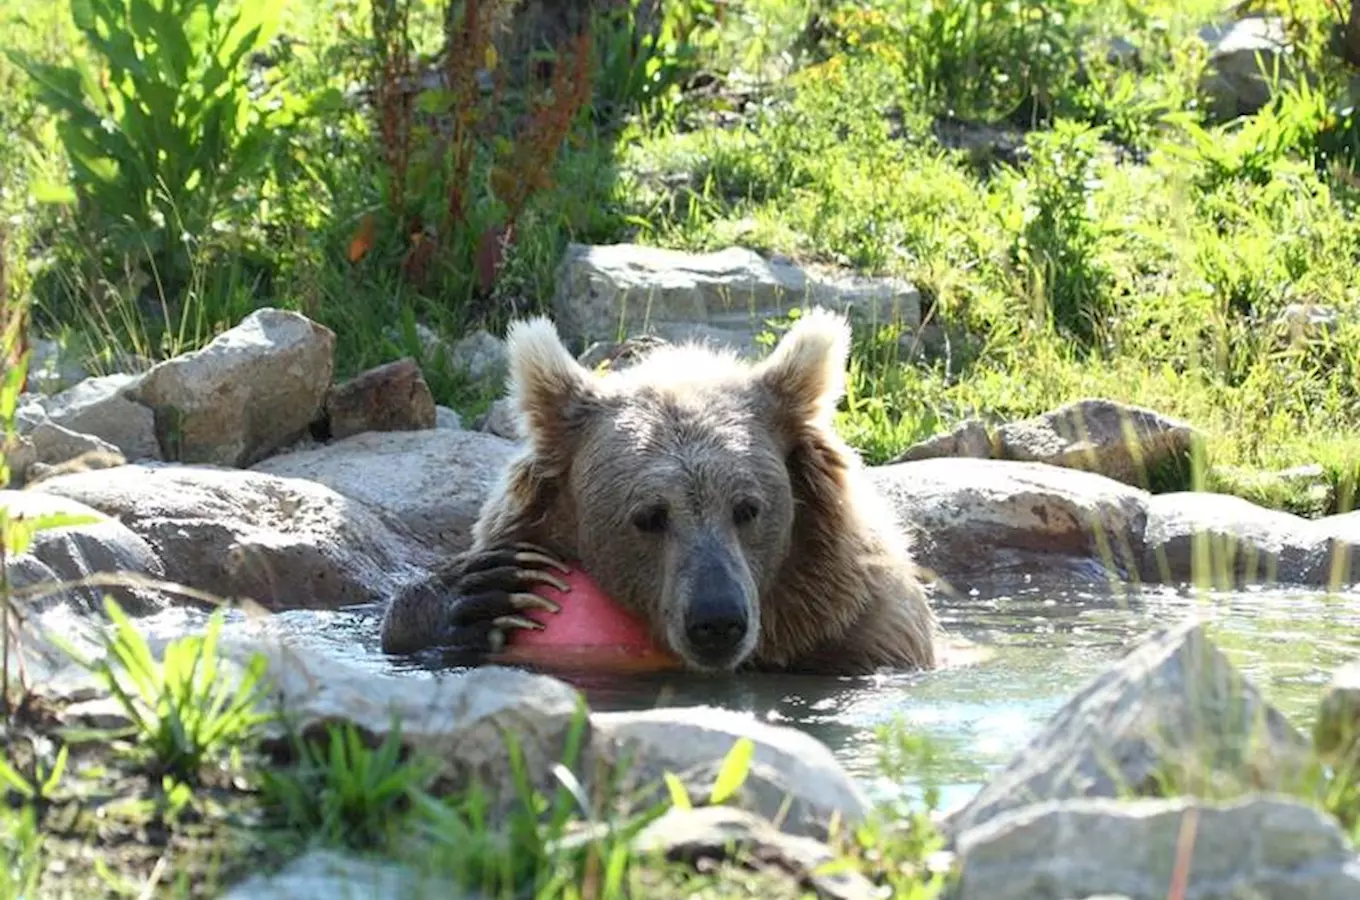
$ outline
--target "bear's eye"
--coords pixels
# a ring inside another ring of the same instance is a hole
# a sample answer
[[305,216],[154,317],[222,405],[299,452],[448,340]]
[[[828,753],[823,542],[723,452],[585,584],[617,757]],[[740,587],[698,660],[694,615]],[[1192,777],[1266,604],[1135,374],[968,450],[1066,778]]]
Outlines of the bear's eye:
[[749,499],[744,499],[737,502],[733,509],[733,521],[738,526],[745,526],[755,521],[761,511],[759,505],[756,501]]
[[634,515],[632,521],[635,527],[642,532],[655,534],[664,532],[668,525],[668,510],[664,505],[658,504],[644,509]]

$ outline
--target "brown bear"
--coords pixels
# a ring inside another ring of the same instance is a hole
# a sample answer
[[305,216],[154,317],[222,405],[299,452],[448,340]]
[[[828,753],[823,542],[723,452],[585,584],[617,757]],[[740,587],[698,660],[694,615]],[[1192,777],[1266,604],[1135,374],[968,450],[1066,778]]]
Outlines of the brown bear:
[[801,315],[768,356],[757,363],[702,343],[662,345],[625,369],[602,375],[586,370],[564,346],[547,318],[515,322],[507,332],[511,395],[525,443],[485,502],[473,530],[473,546],[440,573],[393,598],[381,627],[384,651],[399,654],[437,648],[494,656],[512,629],[542,626],[521,614],[530,607],[561,609],[531,592],[536,582],[560,583],[550,570],[567,560],[589,572],[606,594],[644,617],[658,642],[695,671],[753,670],[858,675],[880,668],[935,668],[938,623],[920,585],[903,531],[864,477],[860,458],[834,431],[833,417],[843,389],[851,328],[841,316],[817,308]]

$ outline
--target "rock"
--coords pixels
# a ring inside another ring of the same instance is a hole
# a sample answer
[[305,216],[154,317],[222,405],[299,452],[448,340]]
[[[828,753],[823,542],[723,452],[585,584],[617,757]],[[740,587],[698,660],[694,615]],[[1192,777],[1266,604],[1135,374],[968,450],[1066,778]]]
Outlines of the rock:
[[469,896],[455,884],[443,879],[434,879],[392,862],[348,856],[332,850],[314,849],[292,860],[278,872],[256,873],[229,888],[224,895],[224,900],[290,900],[307,897],[326,897],[338,900],[447,900]]
[[991,437],[985,424],[979,419],[969,418],[950,431],[935,435],[910,447],[892,462],[902,462],[941,457],[991,458],[993,450]]
[[418,366],[411,357],[372,368],[331,389],[325,401],[331,439],[340,439],[368,431],[383,432],[428,429],[435,427],[437,414],[434,400]]
[[1305,303],[1288,304],[1275,320],[1274,325],[1277,331],[1283,333],[1291,343],[1312,343],[1334,335],[1339,325],[1339,314],[1335,307],[1323,304]]
[[843,824],[852,825],[864,818],[868,805],[864,795],[824,744],[806,733],[789,727],[773,726],[733,711],[702,707],[617,712],[594,712],[591,717],[597,750],[605,760],[618,760],[626,754],[629,764],[620,781],[631,789],[663,796],[662,775],[669,770],[684,782],[696,807],[707,802],[720,765],[740,737],[749,737],[755,745],[747,781],[727,805],[751,811],[767,819],[780,822],[782,831],[825,840],[828,822],[837,814]]
[[1208,638],[1202,624],[1192,621],[1155,632],[1134,647],[1126,657],[1088,682],[1005,767],[966,805],[949,816],[944,823],[949,834],[960,835],[1017,808],[1046,801],[1086,797],[1149,796],[1210,790],[1280,790],[1303,771],[1310,748],[1307,740],[1237,671]]
[[457,341],[449,350],[449,359],[454,368],[464,372],[474,380],[501,383],[508,375],[508,356],[505,342],[483,330],[478,330]]
[[87,378],[89,374],[80,362],[56,340],[41,338],[34,338],[29,341],[30,353],[26,375],[29,389],[44,394],[56,393],[78,383]]
[[1209,57],[1198,88],[1206,96],[1208,108],[1219,121],[1257,112],[1270,100],[1270,85],[1266,79],[1274,72],[1278,62],[1281,77],[1289,78],[1292,68],[1284,18],[1275,16],[1248,16],[1226,24],[1205,26],[1200,32],[1200,37],[1209,47]]
[[122,454],[117,447],[95,436],[76,432],[50,421],[42,421],[25,435],[31,443],[36,457],[34,461],[48,465],[55,465],[67,462],[88,453],[115,455],[121,458]]
[[43,482],[42,492],[76,500],[118,519],[150,545],[163,564],[167,579],[222,597],[247,597],[272,610],[296,608],[331,609],[352,604],[385,600],[407,580],[425,576],[436,559],[413,540],[392,530],[369,509],[313,482],[223,468],[159,464],[134,464],[111,470],[65,475]]
[[317,482],[380,513],[384,518],[401,524],[430,548],[457,553],[471,545],[471,529],[493,482],[500,475],[517,448],[503,438],[475,432],[435,429],[419,431],[359,434],[318,448],[276,456],[257,464],[253,470]]
[[450,430],[461,430],[463,426],[461,416],[457,411],[445,406],[435,406],[435,427],[439,429]]
[[298,313],[263,307],[246,316],[237,326],[217,336],[202,349],[157,364],[128,394],[153,410],[163,458],[182,462],[247,467],[304,435],[320,412],[332,378],[334,333]]
[[224,633],[221,640],[224,656],[240,667],[258,652],[268,661],[268,678],[286,718],[266,726],[266,745],[284,751],[294,739],[323,740],[331,723],[350,722],[375,746],[387,737],[395,719],[400,722],[402,745],[437,764],[432,792],[463,791],[476,782],[498,803],[512,804],[516,799],[506,734],[517,742],[527,774],[539,786],[555,784],[550,768],[565,758],[570,734],[578,727],[584,747],[590,744],[592,728],[578,691],[556,678],[498,666],[482,666],[455,674],[420,678],[409,673],[389,674],[338,659],[333,655],[269,637],[244,636]]
[[[1038,803],[1000,817],[959,837],[960,870],[957,900],[1031,900],[1035,898],[1072,898],[1114,894],[1136,900],[1236,900],[1249,897],[1267,900],[1337,900],[1360,896],[1360,863],[1334,818],[1293,798],[1260,795],[1217,804],[1190,798],[1117,802],[1103,798]],[[1175,888],[1180,847],[1185,847],[1187,868],[1183,893]]]
[[1056,466],[1092,471],[1137,487],[1150,488],[1149,477],[1168,464],[1177,464],[1187,459],[1196,433],[1187,423],[1165,417],[1153,411],[1101,399],[1085,399],[1068,404],[1038,417],[1001,426],[996,434],[997,458],[1019,461],[1034,461]]
[[1045,559],[1077,558],[1121,571],[1134,567],[1140,559],[1147,493],[1101,475],[1029,462],[974,459],[938,458],[867,468],[868,476],[911,532],[917,561],[945,578],[990,574],[1021,561],[1025,572],[1034,570],[1036,554]]
[[813,890],[819,898],[875,898],[877,894],[873,884],[860,873],[848,870],[819,872],[819,868],[834,860],[835,856],[826,845],[814,839],[781,833],[768,822],[749,812],[725,806],[710,806],[687,810],[672,808],[644,828],[632,841],[632,851],[642,857],[662,858],[669,862],[694,866],[702,862],[734,861],[756,868],[772,868],[794,876],[803,888]]
[[516,441],[520,440],[518,416],[512,403],[508,398],[499,398],[492,403],[486,413],[477,420],[476,430],[498,436],[507,440]]
[[1156,495],[1148,499],[1142,578],[1164,582],[1191,582],[1218,587],[1233,587],[1253,583],[1279,583],[1312,584],[1323,578],[1328,567],[1326,539],[1306,520],[1292,514],[1263,508],[1232,495],[1200,492],[1181,492]]
[[1309,522],[1309,530],[1319,538],[1323,545],[1323,553],[1317,569],[1313,570],[1310,583],[1335,590],[1344,586],[1360,584],[1360,510],[1327,516]]
[[766,329],[766,320],[782,318],[795,308],[821,305],[876,323],[901,322],[913,328],[920,324],[920,294],[912,284],[896,279],[867,278],[828,271],[805,270],[783,259],[766,260],[753,251],[736,246],[702,255],[632,244],[591,246],[572,244],[566,251],[558,270],[552,314],[565,340],[584,347],[597,340],[612,340],[641,333],[659,334],[668,339],[702,333],[696,329],[714,329],[710,335],[725,343],[744,344]]
[[[11,518],[62,515],[93,519],[93,522],[49,528],[34,532],[27,551],[6,561],[12,587],[22,598],[23,607],[33,613],[65,602],[82,611],[102,611],[104,594],[110,595],[131,615],[149,614],[164,606],[164,598],[150,585],[113,584],[59,587],[101,573],[157,579],[164,578],[164,567],[150,545],[122,523],[83,503],[38,490],[0,491],[0,504]],[[34,595],[24,593],[44,583],[52,587]]]
[[1321,700],[1313,731],[1314,745],[1321,756],[1333,760],[1352,760],[1360,749],[1360,658],[1339,668],[1334,674],[1333,678]]
[[86,379],[54,396],[39,400],[45,415],[50,421],[72,431],[96,437],[112,445],[131,461],[160,459],[160,450],[156,437],[154,415],[150,409],[128,398],[125,393],[138,383],[138,375],[116,374]]
[[936,119],[932,130],[943,147],[967,153],[973,166],[988,172],[998,165],[1016,169],[1024,165],[1032,155],[1022,130],[960,119],[949,116],[941,116]]

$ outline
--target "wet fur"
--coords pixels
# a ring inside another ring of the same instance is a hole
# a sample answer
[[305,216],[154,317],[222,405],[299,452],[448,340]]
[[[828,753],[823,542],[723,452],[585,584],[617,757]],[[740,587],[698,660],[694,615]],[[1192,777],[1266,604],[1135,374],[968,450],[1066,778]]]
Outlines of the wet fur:
[[[669,583],[657,590],[658,574],[676,568],[644,553],[624,554],[617,539],[634,504],[650,487],[631,477],[630,456],[617,453],[622,434],[638,452],[673,459],[702,487],[712,484],[714,497],[758,484],[766,490],[775,529],[746,548],[759,631],[743,668],[847,674],[870,672],[877,668],[934,668],[937,623],[917,580],[904,532],[863,475],[859,456],[835,433],[832,419],[843,388],[849,344],[849,327],[841,317],[816,309],[800,319],[766,360],[751,365],[728,352],[696,344],[665,346],[652,351],[632,367],[602,376],[588,372],[566,351],[549,319],[516,322],[509,331],[510,392],[526,442],[493,489],[474,528],[474,551],[516,541],[534,542],[584,566],[615,599],[644,613],[658,638],[670,643],[674,626],[654,598],[684,587]],[[792,527],[776,528],[781,513]]]

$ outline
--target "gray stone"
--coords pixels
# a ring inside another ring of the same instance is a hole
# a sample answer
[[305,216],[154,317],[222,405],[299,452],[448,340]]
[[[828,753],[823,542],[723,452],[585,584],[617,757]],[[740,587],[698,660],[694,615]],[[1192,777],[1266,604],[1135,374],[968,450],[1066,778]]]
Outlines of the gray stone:
[[517,441],[521,439],[518,414],[512,402],[507,398],[498,398],[490,406],[485,414],[478,419],[476,426],[477,430],[512,441]]
[[1288,305],[1277,317],[1274,324],[1276,329],[1288,338],[1289,342],[1297,344],[1313,343],[1335,335],[1340,319],[1337,309],[1329,305],[1310,303],[1294,303]]
[[1144,579],[1165,582],[1192,582],[1198,585],[1231,588],[1247,584],[1276,583],[1313,584],[1326,569],[1328,542],[1309,521],[1289,513],[1268,509],[1231,495],[1201,492],[1181,492],[1156,495],[1148,500],[1142,571]]
[[936,435],[912,445],[892,462],[903,462],[942,457],[991,458],[993,451],[992,438],[985,424],[980,419],[969,418],[953,429]]
[[687,810],[672,808],[644,828],[633,840],[632,850],[643,858],[662,858],[668,861],[693,866],[702,861],[729,861],[775,868],[795,877],[802,886],[812,890],[821,898],[874,898],[878,895],[874,885],[860,873],[848,870],[821,872],[819,868],[835,860],[835,856],[825,844],[812,838],[784,834],[767,821],[747,811],[725,806],[709,806]]
[[219,597],[245,597],[272,610],[295,608],[330,609],[357,603],[384,601],[407,580],[427,575],[436,558],[408,536],[393,530],[367,508],[315,482],[224,468],[166,464],[135,464],[104,471],[64,475],[42,483],[42,492],[76,500],[120,520],[154,549],[169,580]]
[[448,880],[430,878],[397,863],[348,856],[334,850],[314,849],[292,860],[277,872],[254,874],[229,888],[224,895],[224,900],[296,900],[300,898],[327,898],[333,900],[453,900],[470,895]]
[[433,429],[419,431],[359,434],[322,447],[276,456],[255,465],[255,471],[315,481],[403,526],[429,547],[458,553],[471,545],[471,529],[495,479],[501,474],[516,450],[514,444],[501,438],[477,432]]
[[445,406],[440,405],[435,407],[435,427],[439,429],[450,430],[462,430],[463,425],[461,416],[457,411]]
[[26,611],[38,613],[62,602],[84,611],[102,611],[102,597],[109,594],[132,616],[153,612],[165,605],[165,598],[148,583],[80,585],[74,583],[98,575],[148,579],[163,579],[165,569],[150,545],[125,525],[84,503],[38,490],[15,491],[0,491],[0,502],[11,518],[35,518],[54,515],[75,516],[96,521],[37,530],[25,552],[6,560],[11,584]]
[[890,503],[900,521],[909,529],[918,562],[944,579],[967,578],[1016,564],[1027,571],[1050,564],[1040,560],[1075,559],[1093,561],[1105,569],[1121,570],[1136,565],[1141,556],[1141,540],[1145,519],[1146,492],[1100,475],[1029,462],[976,459],[935,458],[867,468],[868,476]]
[[1360,747],[1360,658],[1339,668],[1335,673],[1320,702],[1313,732],[1314,746],[1322,756],[1335,761],[1355,759]]
[[1332,515],[1309,521],[1306,527],[1322,544],[1324,550],[1317,566],[1312,572],[1308,582],[1335,590],[1360,583],[1360,510]]
[[149,408],[128,398],[125,393],[138,383],[139,377],[123,373],[86,379],[62,392],[39,401],[47,418],[54,423],[72,431],[94,436],[113,445],[130,461],[160,459],[160,449],[156,438],[154,416]]
[[183,462],[246,467],[303,436],[318,417],[331,382],[335,336],[329,329],[293,312],[262,307],[244,318],[237,326],[221,334],[199,350],[162,362],[145,374],[129,396],[153,409],[163,458]]
[[1209,109],[1217,119],[1224,120],[1257,112],[1270,101],[1270,87],[1267,77],[1273,76],[1277,63],[1281,77],[1289,78],[1295,67],[1291,63],[1284,18],[1274,16],[1248,16],[1226,24],[1204,26],[1199,36],[1209,47],[1209,58],[1198,89],[1207,96]]
[[122,456],[118,448],[110,443],[92,435],[76,432],[49,420],[38,423],[26,436],[31,443],[35,454],[35,462],[51,465],[64,463],[89,453]]
[[508,373],[508,356],[505,342],[482,329],[460,338],[447,352],[453,368],[464,372],[476,381],[503,382]]
[[572,244],[560,263],[553,305],[554,318],[564,339],[583,348],[597,340],[617,340],[642,333],[658,334],[668,339],[706,334],[723,343],[745,344],[767,328],[767,320],[782,318],[795,309],[822,305],[877,324],[899,322],[913,328],[920,324],[920,294],[914,286],[898,279],[868,278],[827,270],[803,269],[784,259],[765,259],[750,249],[736,247],[700,254],[629,244],[591,246]]
[[[1118,802],[1100,798],[1034,804],[1000,817],[959,837],[961,866],[957,900],[1054,900],[1112,893],[1135,900],[1245,900],[1346,900],[1360,895],[1360,863],[1334,818],[1293,798],[1266,795],[1248,797],[1218,804],[1187,798]],[[1188,865],[1182,893],[1174,887],[1181,853]]]
[[82,364],[64,347],[56,340],[41,338],[32,338],[29,343],[30,356],[28,361],[27,378],[29,389],[44,394],[59,392],[84,380],[89,374]]
[[957,836],[1011,811],[1035,803],[1086,797],[1153,796],[1209,791],[1281,790],[1306,768],[1310,743],[1279,713],[1209,640],[1201,623],[1191,621],[1153,633],[1116,664],[1089,681],[972,800],[945,820],[946,831]]
[[663,773],[673,772],[686,786],[695,805],[707,803],[721,763],[740,737],[749,737],[755,746],[746,783],[727,803],[780,823],[782,831],[825,840],[827,825],[835,815],[848,826],[862,820],[869,808],[864,794],[822,742],[795,728],[770,725],[733,711],[704,707],[691,707],[622,712],[596,712],[591,715],[596,749],[603,759],[615,762],[627,758],[628,764],[619,784],[664,798]]
[[1153,411],[1104,399],[1083,399],[1034,418],[1001,426],[997,432],[998,458],[1020,461],[1032,461],[1095,472],[1138,487],[1149,488],[1151,474],[1161,467],[1187,460],[1196,432],[1187,423],[1163,416]]
[[340,439],[368,431],[381,432],[428,429],[436,427],[436,408],[433,398],[420,370],[413,359],[404,358],[368,370],[331,389],[326,400],[326,411],[331,439]]

